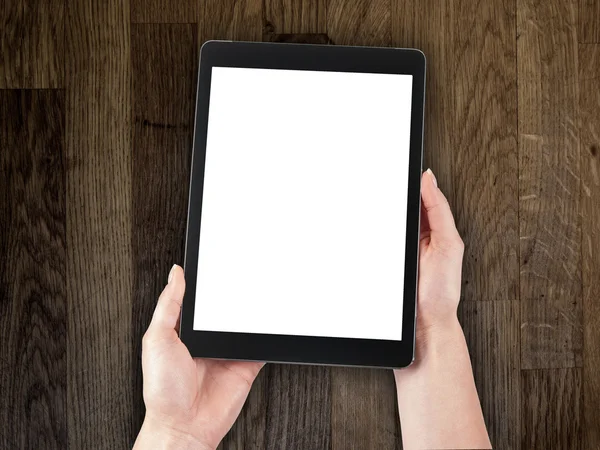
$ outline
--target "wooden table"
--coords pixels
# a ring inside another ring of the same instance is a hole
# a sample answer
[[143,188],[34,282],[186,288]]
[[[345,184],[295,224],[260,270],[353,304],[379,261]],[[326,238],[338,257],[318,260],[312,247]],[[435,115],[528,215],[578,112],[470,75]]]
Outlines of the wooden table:
[[[428,55],[425,158],[449,198],[466,246],[460,318],[468,340],[477,384],[492,441],[498,449],[600,449],[600,12],[600,0],[443,1],[439,0],[147,0],[107,0],[97,5],[90,0],[5,0],[0,10],[0,434],[0,448],[125,448],[131,446],[143,417],[140,365],[141,338],[172,262],[182,263],[198,49],[207,38],[419,47]],[[258,377],[242,415],[221,446],[227,449],[388,449],[402,447],[393,379],[390,371],[270,365]]]

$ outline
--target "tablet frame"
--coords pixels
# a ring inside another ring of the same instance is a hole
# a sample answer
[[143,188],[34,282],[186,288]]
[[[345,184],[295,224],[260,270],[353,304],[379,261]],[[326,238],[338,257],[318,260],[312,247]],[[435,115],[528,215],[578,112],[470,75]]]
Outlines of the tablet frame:
[[[377,48],[296,44],[208,41],[201,47],[189,197],[184,270],[187,287],[182,306],[180,336],[193,357],[242,360],[255,360],[271,362],[396,368],[408,366],[414,360],[420,207],[420,185],[422,169],[423,119],[426,60],[423,52],[414,49]],[[212,67],[230,67],[397,74],[413,75],[409,166],[402,337],[401,341],[384,340],[204,331],[193,330],[203,189],[211,78]]]

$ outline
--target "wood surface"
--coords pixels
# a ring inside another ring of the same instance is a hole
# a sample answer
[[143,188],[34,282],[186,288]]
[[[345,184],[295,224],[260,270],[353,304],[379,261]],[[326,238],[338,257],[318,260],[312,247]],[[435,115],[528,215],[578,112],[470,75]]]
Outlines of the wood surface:
[[66,214],[65,108],[64,91],[0,90],[0,240],[0,390],[1,394],[0,413],[0,448],[58,448],[66,442],[67,430],[67,367]]
[[275,34],[301,34],[305,33],[312,34],[325,33],[327,28],[327,6],[325,0],[264,0],[264,21],[265,27],[270,27]]
[[134,375],[132,361],[140,356],[132,353],[131,339],[133,272],[132,231],[132,131],[129,4],[114,0],[105,2],[102,8],[95,7],[85,0],[69,1],[65,19],[66,65],[66,123],[65,134],[67,161],[67,279],[68,321],[67,344],[67,388],[68,441],[63,444],[75,449],[127,447],[132,445],[136,431],[132,426],[134,400],[137,405],[141,399],[133,397]]
[[584,43],[600,43],[600,0],[579,0],[578,9],[578,30],[579,42]]
[[132,0],[130,3],[130,15],[132,23],[159,23],[166,24],[187,23],[194,24],[198,22],[200,11],[203,11],[204,3],[193,0],[180,0],[176,1],[164,0]]
[[519,0],[518,30],[519,135],[520,298],[521,302],[521,348],[523,369],[580,367],[582,343],[581,312],[581,282],[580,158],[579,151],[576,16],[576,0],[551,0],[547,1]]
[[600,366],[600,328],[597,319],[600,315],[600,285],[598,276],[600,264],[600,86],[600,44],[580,44],[578,53],[579,69],[580,150],[581,160],[581,204],[582,226],[583,324],[583,393],[583,416],[582,426],[584,448],[595,449],[600,448],[600,426],[598,426],[598,407],[600,403],[600,378],[597,371]]
[[63,78],[64,70],[64,19],[65,0],[4,0],[0,10],[0,89],[47,88],[64,88]]
[[569,449],[578,450],[582,448],[591,449],[597,446],[582,447],[582,439],[581,421],[579,413],[581,409],[581,368],[565,368],[567,369],[522,370],[522,406],[525,413],[521,425],[521,449],[531,448],[560,449]]
[[[433,169],[451,205],[466,246],[460,319],[470,351],[477,388],[495,449],[600,449],[600,350],[600,285],[600,21],[598,0],[491,0],[486,2],[417,0],[218,0],[171,2],[160,0],[109,0],[100,7],[86,0],[7,0],[0,7],[0,397],[0,448],[131,448],[144,414],[141,392],[140,341],[172,263],[182,263],[199,48],[207,39],[217,39],[422,48],[427,58],[424,165]],[[260,372],[240,417],[222,443],[220,449],[397,449],[402,447],[393,375],[385,370],[268,365]]]

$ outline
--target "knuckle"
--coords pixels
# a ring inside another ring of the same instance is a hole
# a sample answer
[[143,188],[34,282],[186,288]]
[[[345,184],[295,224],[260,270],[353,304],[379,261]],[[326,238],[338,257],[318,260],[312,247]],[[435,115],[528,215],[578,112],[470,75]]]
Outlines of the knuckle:
[[142,349],[146,347],[151,343],[152,339],[151,332],[150,334],[149,330],[145,332],[142,338]]

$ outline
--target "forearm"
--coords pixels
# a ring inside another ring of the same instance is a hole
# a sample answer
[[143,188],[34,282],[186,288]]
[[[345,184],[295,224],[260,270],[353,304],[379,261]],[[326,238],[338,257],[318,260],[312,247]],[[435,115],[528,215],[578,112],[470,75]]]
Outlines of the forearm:
[[462,330],[457,320],[445,328],[430,334],[421,342],[417,341],[417,359],[411,367],[395,372],[403,442],[406,449],[427,448],[491,448],[482,413],[473,377],[468,351]]

